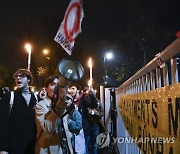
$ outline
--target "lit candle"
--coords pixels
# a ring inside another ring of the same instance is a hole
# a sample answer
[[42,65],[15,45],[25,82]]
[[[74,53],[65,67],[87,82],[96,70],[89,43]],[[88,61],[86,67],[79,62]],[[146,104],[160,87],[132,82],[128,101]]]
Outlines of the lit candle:
[[29,52],[28,57],[28,69],[30,70],[31,57],[31,50],[27,51]]
[[28,69],[30,70],[31,56],[31,45],[30,44],[26,44],[25,47],[28,53]]
[[89,64],[90,72],[90,76],[89,87],[93,86],[92,85],[92,79],[93,81],[92,74],[92,60],[90,56],[89,60]]

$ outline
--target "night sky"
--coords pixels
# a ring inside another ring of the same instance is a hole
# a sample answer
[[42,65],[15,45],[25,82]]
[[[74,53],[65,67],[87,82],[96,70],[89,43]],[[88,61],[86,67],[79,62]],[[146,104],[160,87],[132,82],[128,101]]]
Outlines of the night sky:
[[[27,68],[27,54],[24,48],[24,44],[29,40],[33,45],[32,53],[34,57],[37,66],[46,65],[47,61],[42,54],[42,49],[49,48],[53,52],[58,51],[62,56],[62,58],[69,57],[67,53],[63,50],[59,44],[54,41],[54,37],[64,17],[64,15],[70,1],[69,0],[65,0],[25,1],[22,2],[17,0],[12,2],[6,0],[5,2],[1,1],[0,10],[0,39],[1,43],[0,56],[0,64],[4,66],[8,71],[14,72],[17,68],[21,67]],[[112,48],[110,47],[106,49],[101,45],[102,40],[114,40],[118,29],[122,29],[126,27],[125,23],[128,22],[130,23],[134,21],[140,12],[144,12],[148,11],[152,20],[156,20],[155,24],[159,24],[164,25],[171,30],[171,37],[170,44],[175,38],[176,40],[175,33],[180,29],[180,19],[179,4],[178,0],[84,0],[83,9],[84,7],[84,17],[82,23],[82,32],[77,37],[75,41],[75,47],[82,49],[83,54],[83,58],[78,59],[84,66],[87,70],[87,66],[86,62],[90,56],[93,58],[95,67],[94,70],[94,79],[98,74],[97,80],[100,81],[103,74],[103,57],[106,51]],[[82,51],[77,52],[73,51],[71,58],[77,57]],[[113,51],[115,54],[120,52],[118,49]],[[164,48],[169,45],[168,43]],[[126,52],[124,47],[124,52]],[[86,72],[87,76],[88,72]]]

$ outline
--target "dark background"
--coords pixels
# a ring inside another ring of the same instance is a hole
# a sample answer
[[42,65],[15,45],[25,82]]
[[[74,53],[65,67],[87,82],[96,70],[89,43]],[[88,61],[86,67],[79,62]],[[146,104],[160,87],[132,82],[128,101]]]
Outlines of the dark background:
[[[35,77],[35,85],[41,87],[45,76],[55,73],[59,59],[70,57],[76,59],[82,63],[86,70],[86,74],[84,78],[81,82],[87,84],[89,77],[89,71],[87,63],[90,56],[93,58],[93,83],[96,88],[103,83],[104,70],[103,57],[107,51],[112,51],[114,55],[113,60],[106,61],[106,65],[108,72],[110,86],[117,86],[121,84],[152,59],[159,52],[160,52],[176,39],[175,35],[180,29],[180,17],[179,0],[103,0],[83,0],[84,17],[82,23],[82,31],[77,37],[75,41],[75,46],[71,57],[62,48],[59,44],[54,41],[54,38],[61,23],[64,17],[65,12],[69,4],[70,0],[21,1],[7,1],[2,0],[0,7],[0,40],[1,44],[0,53],[0,65],[11,73],[12,73],[18,68],[26,68],[28,55],[24,48],[24,44],[30,41],[33,47],[32,52],[32,64],[31,69]],[[45,75],[39,76],[37,75],[38,67],[49,68]],[[50,51],[50,56],[51,60],[46,59],[42,52],[43,48],[48,48]]]

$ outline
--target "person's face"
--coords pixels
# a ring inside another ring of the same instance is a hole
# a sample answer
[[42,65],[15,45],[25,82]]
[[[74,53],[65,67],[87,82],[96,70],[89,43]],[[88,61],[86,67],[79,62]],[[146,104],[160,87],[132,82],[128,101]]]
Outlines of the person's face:
[[71,96],[75,96],[77,91],[77,88],[74,86],[72,86],[71,89]]
[[42,88],[39,94],[40,98],[44,99],[46,96],[46,92],[45,88]]
[[49,97],[53,97],[54,93],[54,89],[57,84],[59,80],[57,79],[56,79],[51,83],[49,83],[48,88],[47,86],[46,91]]
[[86,96],[89,96],[89,92],[90,93],[88,88],[84,93]]
[[29,85],[30,80],[28,79],[26,75],[20,73],[15,75],[14,76],[15,82],[18,90],[19,89],[23,89],[28,87]]

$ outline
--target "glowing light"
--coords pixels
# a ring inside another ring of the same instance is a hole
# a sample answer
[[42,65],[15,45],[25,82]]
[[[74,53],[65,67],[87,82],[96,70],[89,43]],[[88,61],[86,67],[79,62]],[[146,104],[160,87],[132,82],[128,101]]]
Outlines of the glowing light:
[[104,56],[108,59],[112,59],[113,58],[113,54],[110,52],[109,52]]
[[73,72],[73,70],[71,69],[66,70],[68,71],[68,73],[72,74]]
[[31,48],[32,48],[30,44],[28,42],[26,45],[25,43],[25,47],[28,53],[28,69],[30,70],[31,56]]
[[44,55],[46,55],[50,52],[49,51],[48,49],[44,49],[43,52]]
[[88,83],[89,87],[93,86],[92,85],[92,79],[93,81],[92,74],[92,60],[90,56],[88,63],[90,70],[90,79]]
[[32,49],[31,44],[27,43],[28,44],[24,44],[26,45],[24,46],[28,53],[31,52],[31,47]]
[[31,87],[31,91],[34,92],[35,92],[35,88],[33,87]]
[[14,89],[15,91],[17,88],[17,86],[15,86]]

